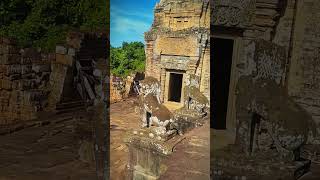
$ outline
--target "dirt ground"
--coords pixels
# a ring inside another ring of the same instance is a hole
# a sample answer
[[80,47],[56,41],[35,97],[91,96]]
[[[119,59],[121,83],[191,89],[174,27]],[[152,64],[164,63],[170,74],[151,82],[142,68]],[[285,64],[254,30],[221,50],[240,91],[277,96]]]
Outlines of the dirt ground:
[[[184,140],[179,143],[174,149],[174,153],[163,163],[167,166],[167,171],[159,178],[165,180],[202,180],[209,179],[210,175],[210,135],[209,122],[203,126],[195,129],[189,132],[184,135]],[[120,180],[124,179],[125,173],[124,171],[128,160],[128,150],[126,146],[123,142],[123,139],[126,131],[132,131],[135,129],[140,128],[141,123],[140,122],[138,113],[135,113],[135,108],[133,103],[134,99],[129,99],[125,101],[116,103],[111,105],[110,113],[111,135],[110,159],[111,159],[110,165],[111,179],[114,180]]]

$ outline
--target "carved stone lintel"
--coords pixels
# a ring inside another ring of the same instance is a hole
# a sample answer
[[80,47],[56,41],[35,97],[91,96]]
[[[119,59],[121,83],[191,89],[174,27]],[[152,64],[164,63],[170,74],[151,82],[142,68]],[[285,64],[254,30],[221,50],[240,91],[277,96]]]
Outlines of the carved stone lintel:
[[241,0],[237,1],[231,0],[214,0],[214,3],[212,3],[211,16],[211,24],[216,25],[220,25],[232,27],[238,27],[242,28],[246,27],[251,26],[253,21],[255,9],[256,0]]

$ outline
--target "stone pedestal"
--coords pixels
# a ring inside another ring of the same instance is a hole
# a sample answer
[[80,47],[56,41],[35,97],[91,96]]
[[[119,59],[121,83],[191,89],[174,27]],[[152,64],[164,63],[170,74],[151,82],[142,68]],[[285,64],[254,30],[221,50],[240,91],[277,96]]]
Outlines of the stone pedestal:
[[141,130],[128,133],[124,141],[128,147],[129,151],[129,160],[127,165],[127,169],[126,180],[155,180],[159,179],[160,175],[166,171],[166,167],[163,163],[163,160],[167,158],[172,152],[175,145],[180,142],[183,138],[180,136],[176,136],[167,141],[163,142],[164,141],[159,140],[155,137],[149,136],[148,130],[142,129]]

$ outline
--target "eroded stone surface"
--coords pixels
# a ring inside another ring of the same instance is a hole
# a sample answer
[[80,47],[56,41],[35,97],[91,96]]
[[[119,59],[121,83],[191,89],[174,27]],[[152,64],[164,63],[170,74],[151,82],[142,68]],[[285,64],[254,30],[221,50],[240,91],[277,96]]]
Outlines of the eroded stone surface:
[[[316,36],[317,16],[310,15],[319,9],[315,1],[296,1],[292,0],[284,1],[277,0],[273,1],[262,0],[256,1],[225,1],[213,0],[211,24],[218,26],[217,34],[227,31],[238,38],[233,38],[239,49],[233,52],[239,56],[233,59],[234,67],[231,74],[231,84],[237,84],[237,89],[231,89],[230,95],[234,95],[233,102],[236,108],[227,107],[237,115],[226,120],[234,122],[234,126],[227,128],[226,132],[235,136],[235,142],[223,151],[215,150],[212,162],[214,167],[219,167],[214,173],[216,178],[226,178],[221,174],[233,174],[231,178],[267,178],[279,174],[283,174],[282,179],[299,177],[293,177],[294,172],[304,165],[307,165],[308,159],[312,160],[311,171],[316,167],[316,150],[312,152],[309,147],[318,144],[319,135],[317,101],[319,97],[318,88],[319,84],[318,77],[318,59],[319,36]],[[243,165],[245,169],[248,164],[248,170],[237,168]],[[284,173],[276,173],[278,167]],[[304,170],[309,171],[306,166]],[[300,150],[305,153],[300,154]],[[298,156],[303,156],[304,160]],[[239,161],[238,167],[236,165]]]
[[25,129],[18,132],[0,137],[1,141],[0,150],[1,169],[0,167],[0,179],[13,180],[41,180],[45,179],[54,180],[59,179],[63,180],[72,179],[77,180],[81,179],[85,180],[94,179],[97,177],[94,163],[86,163],[79,160],[78,150],[80,146],[80,138],[75,132],[75,122],[71,121],[63,123]]

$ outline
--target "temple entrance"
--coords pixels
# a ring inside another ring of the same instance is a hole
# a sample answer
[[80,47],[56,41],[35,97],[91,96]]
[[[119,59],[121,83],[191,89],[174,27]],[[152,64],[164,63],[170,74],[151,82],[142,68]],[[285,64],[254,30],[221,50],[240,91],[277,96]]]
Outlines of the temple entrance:
[[211,55],[211,59],[213,59],[213,108],[213,118],[211,123],[211,127],[215,129],[227,129],[227,119],[228,109],[229,95],[230,89],[229,91],[231,73],[233,57],[234,41],[233,39],[215,38],[211,38],[211,42],[213,42],[213,46]]
[[147,127],[150,127],[150,123],[151,113],[147,112],[146,113]]
[[170,73],[169,87],[168,96],[168,101],[171,101],[180,103],[181,101],[182,83],[183,78],[183,74],[175,73]]

